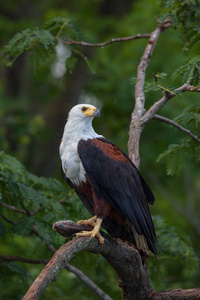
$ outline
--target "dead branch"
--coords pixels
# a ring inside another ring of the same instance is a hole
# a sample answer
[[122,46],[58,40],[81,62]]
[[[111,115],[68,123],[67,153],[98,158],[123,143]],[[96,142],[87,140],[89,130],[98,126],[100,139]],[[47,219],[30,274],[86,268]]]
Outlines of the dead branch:
[[[96,254],[100,253],[116,271],[119,277],[119,285],[123,291],[123,300],[146,299],[158,300],[173,299],[200,299],[200,289],[183,290],[179,289],[170,291],[158,292],[154,292],[150,286],[146,267],[142,265],[140,256],[138,251],[124,242],[120,241],[116,241],[106,236],[105,239],[105,244],[100,245],[97,238],[91,239],[88,237],[83,237],[77,238],[65,244],[58,250],[33,283],[24,297],[23,300],[38,300],[46,288],[50,283],[55,281],[60,271],[68,265],[68,261],[78,253],[84,251],[88,251]],[[107,294],[104,300],[112,300]],[[65,227],[68,233],[67,226],[65,222]],[[74,224],[75,228],[76,224]]]
[[138,251],[124,243],[115,241],[110,238],[106,237],[104,245],[99,244],[97,239],[84,238],[80,238],[77,238],[65,244],[58,250],[33,283],[23,299],[23,300],[32,299],[39,299],[39,298],[50,283],[55,281],[59,273],[66,265],[71,258],[78,253],[84,251],[88,251],[94,253],[100,253],[116,271],[119,277],[120,282],[119,284],[123,289],[124,299],[134,299],[133,295],[137,295],[137,299],[143,299],[149,295],[152,291],[148,279],[147,271],[143,268]]
[[[131,116],[131,121],[129,131],[129,135],[128,148],[129,156],[138,169],[140,163],[139,146],[140,136],[142,131],[148,122],[154,117],[158,110],[164,106],[169,100],[176,96],[176,92],[180,93],[188,91],[191,92],[200,92],[200,87],[195,87],[187,83],[176,89],[174,93],[170,92],[165,92],[165,95],[159,100],[152,105],[148,111],[145,110],[145,103],[144,84],[145,80],[146,70],[150,61],[154,48],[159,37],[162,32],[171,26],[171,20],[168,18],[161,24],[151,33],[150,38],[147,45],[143,55],[138,66],[137,71],[137,80],[135,86],[135,106]],[[189,130],[185,129],[185,133],[189,134],[192,138],[199,142],[198,138],[190,133]]]
[[157,292],[153,294],[151,299],[154,300],[175,300],[173,299],[180,300],[195,300],[200,299],[200,289],[190,289],[186,290],[178,289],[173,289],[175,290],[171,290],[162,292]]
[[161,24],[159,24],[157,28],[151,33],[150,38],[147,45],[143,55],[138,66],[137,71],[137,80],[135,86],[135,106],[131,116],[131,121],[129,131],[129,135],[128,148],[129,156],[133,162],[138,169],[140,163],[139,146],[139,142],[141,133],[144,127],[144,124],[141,119],[145,112],[145,101],[144,86],[146,70],[148,66],[150,60],[155,46],[158,39],[161,33],[169,27],[171,26],[171,19],[167,19]]
[[77,41],[70,39],[69,41],[65,41],[59,38],[60,37],[55,37],[55,39],[59,41],[61,43],[65,45],[78,45],[88,47],[103,47],[113,43],[119,42],[130,41],[135,39],[148,38],[150,37],[150,34],[138,34],[136,35],[127,37],[117,38],[113,38],[109,41],[100,43],[90,43],[82,41]]
[[[81,271],[75,267],[69,264],[67,264],[65,268],[69,271],[76,275],[79,279],[83,282],[103,300],[112,300],[111,297],[110,297],[106,294],[91,280]],[[0,262],[6,262],[17,261],[25,263],[38,264],[45,264],[45,265],[50,261],[48,260],[43,260],[29,259],[17,256],[14,256],[0,255]]]
[[64,221],[59,221],[54,223],[52,227],[53,229],[61,235],[66,238],[69,238],[76,233],[82,231],[90,231],[93,229],[89,226],[79,224],[75,224],[73,221],[69,220],[62,220]]
[[[66,270],[73,273],[97,295],[102,299],[105,300],[113,300],[100,288],[87,276],[80,270],[77,268],[67,263],[65,267]],[[63,236],[68,237],[79,231],[91,229],[89,226],[82,226],[78,224],[75,224],[70,220],[66,221],[59,221],[53,224],[53,229]],[[48,242],[48,240],[44,239],[43,239],[47,247],[52,253],[56,253],[56,251],[57,251],[53,245]],[[42,239],[42,237],[36,225],[34,225],[32,229],[32,232]]]
[[191,132],[191,131],[185,128],[174,121],[165,117],[161,116],[156,114],[156,115],[153,116],[153,119],[169,124],[175,127],[181,131],[187,134],[188,135],[194,140],[199,143],[200,143],[200,138],[192,133]]

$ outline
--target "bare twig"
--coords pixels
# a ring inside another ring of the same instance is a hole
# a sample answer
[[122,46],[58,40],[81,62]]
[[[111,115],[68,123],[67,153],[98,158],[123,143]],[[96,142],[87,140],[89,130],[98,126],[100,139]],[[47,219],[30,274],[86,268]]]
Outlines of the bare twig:
[[76,275],[79,279],[83,282],[94,292],[103,300],[112,300],[112,298],[110,296],[103,292],[103,290],[98,287],[90,278],[85,275],[82,271],[75,267],[69,264],[67,264],[65,268],[69,271]]
[[10,224],[16,225],[15,224],[15,222],[9,219],[2,214],[1,215],[4,220]]
[[10,261],[8,262],[14,261],[18,261],[26,263],[37,264],[46,264],[50,261],[49,260],[45,260],[31,259],[27,259],[22,257],[16,256],[0,255],[0,260],[1,262]]
[[14,206],[9,205],[2,201],[0,201],[0,204],[5,207],[11,210],[22,214],[26,214],[27,215],[26,211],[21,209],[19,209]]
[[156,114],[157,115],[154,115],[153,119],[169,124],[175,127],[181,131],[187,134],[188,135],[194,140],[199,143],[200,143],[200,138],[192,133],[191,132],[191,131],[185,128],[174,121],[165,117],[161,116]]
[[27,215],[28,216],[33,216],[39,211],[45,209],[42,207],[39,208],[33,212],[31,212],[22,204],[24,208],[24,210],[18,208],[12,205],[12,206],[5,203],[6,202],[0,201],[0,204],[8,209],[9,209],[15,212]]
[[[173,98],[177,95],[176,93],[166,92],[164,96],[159,100],[153,104],[147,112],[141,117],[140,121],[143,126],[144,126],[152,119],[159,109],[163,107],[169,100]],[[191,86],[190,84],[183,84],[183,85],[175,90],[177,92],[181,93],[189,91],[190,92],[200,92],[200,88],[198,87]]]
[[150,36],[150,34],[137,34],[137,35],[126,37],[118,38],[114,38],[109,41],[101,43],[90,43],[82,41],[77,41],[73,40],[65,41],[59,38],[60,37],[55,37],[55,39],[59,41],[61,43],[67,45],[79,45],[89,47],[103,47],[113,43],[120,42],[128,41],[136,39],[147,38],[151,37]]

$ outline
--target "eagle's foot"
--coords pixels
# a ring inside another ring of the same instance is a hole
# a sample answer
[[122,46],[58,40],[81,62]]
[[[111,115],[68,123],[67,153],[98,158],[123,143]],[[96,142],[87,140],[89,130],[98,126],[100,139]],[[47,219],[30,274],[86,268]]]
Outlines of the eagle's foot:
[[[86,225],[90,225],[91,227],[91,223],[91,221],[93,225],[92,225],[94,227],[93,230],[89,231],[85,231],[77,233],[76,232],[76,237],[85,236],[90,236],[90,239],[97,237],[99,241],[100,244],[104,244],[104,239],[102,235],[100,233],[100,229],[103,219],[101,218],[97,218],[95,215],[94,217],[88,220],[82,220],[77,223],[82,224],[83,224],[82,222],[89,221],[90,223],[84,223],[85,226]],[[96,222],[94,221],[95,219],[96,221]],[[82,223],[79,223],[80,222]]]
[[97,216],[96,215],[86,220],[80,220],[76,223],[78,224],[92,226],[90,227],[95,227],[97,219]]

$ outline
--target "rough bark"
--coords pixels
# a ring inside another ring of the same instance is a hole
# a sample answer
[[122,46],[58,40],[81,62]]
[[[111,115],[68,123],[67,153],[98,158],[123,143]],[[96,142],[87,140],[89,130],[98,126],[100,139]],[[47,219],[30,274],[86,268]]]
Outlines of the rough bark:
[[57,251],[49,262],[35,280],[26,294],[23,298],[23,300],[34,299],[39,299],[46,288],[50,283],[55,281],[58,275],[72,257],[78,253],[84,251],[89,251],[95,253],[100,253],[116,271],[119,277],[119,284],[123,291],[123,299],[127,300],[130,299],[147,299],[152,291],[152,289],[149,283],[147,271],[143,268],[139,253],[137,250],[127,244],[120,241],[115,241],[107,236],[103,245],[99,244],[97,239],[83,238],[77,238],[65,244]]
[[[200,289],[192,289],[186,290],[178,289],[160,292],[154,292],[150,286],[149,279],[145,264],[143,265],[139,252],[127,243],[120,240],[114,240],[106,236],[104,245],[100,245],[97,238],[91,239],[88,237],[82,237],[72,240],[65,244],[58,250],[33,283],[24,297],[23,300],[38,300],[46,288],[50,283],[56,281],[56,279],[61,270],[67,266],[69,260],[78,253],[84,251],[88,251],[97,254],[101,254],[115,270],[119,278],[119,285],[122,289],[123,293],[123,300],[150,299],[154,300],[179,299],[200,299]],[[64,221],[61,233],[64,236],[68,235],[72,228],[74,233],[84,229],[79,224],[75,224],[71,221]],[[55,225],[56,229],[59,234],[59,227],[62,221],[61,220],[59,226]],[[105,300],[110,298],[106,294]]]
[[163,23],[158,25],[157,27],[151,34],[143,55],[138,66],[137,71],[137,81],[135,85],[135,106],[131,116],[131,120],[130,124],[129,133],[128,150],[130,158],[138,169],[140,162],[139,148],[140,136],[142,131],[146,123],[141,119],[145,113],[145,101],[144,86],[146,70],[150,61],[154,48],[159,37],[162,32],[171,26],[171,19],[166,19]]

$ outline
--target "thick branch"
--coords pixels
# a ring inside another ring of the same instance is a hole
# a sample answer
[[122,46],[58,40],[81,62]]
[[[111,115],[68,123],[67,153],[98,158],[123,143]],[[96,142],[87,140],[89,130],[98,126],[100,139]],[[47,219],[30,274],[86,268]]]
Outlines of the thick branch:
[[[69,264],[67,264],[65,268],[69,271],[76,275],[82,281],[103,300],[112,300],[109,296],[102,291],[95,283],[91,280],[81,271],[75,267]],[[18,261],[26,263],[37,264],[45,264],[45,265],[50,261],[48,260],[44,260],[28,259],[21,257],[18,256],[14,256],[0,255],[0,261],[3,262],[7,261],[8,262],[14,261]]]
[[161,24],[159,24],[157,28],[151,33],[150,38],[147,45],[143,55],[138,66],[137,71],[137,81],[135,85],[135,107],[131,116],[131,120],[129,133],[129,137],[128,146],[129,156],[133,162],[138,169],[140,162],[139,149],[139,145],[140,135],[143,129],[143,123],[139,121],[145,112],[145,101],[144,86],[146,70],[148,66],[150,60],[155,46],[158,39],[161,33],[166,29],[171,26],[171,19],[167,19]]
[[180,300],[195,300],[200,299],[200,289],[190,289],[186,290],[180,289],[176,289],[172,290],[160,292],[157,292],[153,294],[151,299],[154,300],[175,300],[173,299]]
[[199,143],[200,143],[200,138],[199,138],[195,135],[189,130],[180,125],[174,121],[165,117],[158,115],[154,115],[153,118],[154,119],[171,125],[175,127],[181,131],[185,133],[190,136],[193,140]]
[[[108,295],[103,292],[93,281],[80,270],[77,268],[67,263],[65,267],[65,269],[73,273],[74,274],[85,284],[102,299],[105,300],[112,300]],[[82,227],[81,228],[79,224],[75,224],[70,220],[66,221],[59,221],[53,224],[53,229],[63,236],[68,237],[77,232],[84,230],[90,230],[92,229],[88,226],[84,226]],[[53,253],[57,252],[56,251],[55,247],[46,240],[44,240],[49,250]],[[40,234],[36,225],[34,225],[32,229],[32,232],[38,236],[39,238],[43,238]]]
[[[82,251],[89,251],[95,253],[100,253],[116,271],[119,277],[119,284],[123,291],[123,300],[145,299],[160,300],[171,299],[200,299],[200,289],[180,290],[181,289],[161,292],[154,292],[151,288],[148,280],[148,276],[145,267],[142,266],[141,260],[138,251],[126,243],[119,240],[118,242],[108,237],[105,238],[105,242],[102,246],[98,243],[98,239],[89,239],[89,237],[80,237],[82,238],[77,238],[65,244],[58,250],[33,283],[23,299],[23,300],[32,299],[39,299],[46,288],[51,282],[55,281],[60,271],[68,265],[68,262],[73,256]],[[112,299],[106,295],[106,297],[101,299],[107,300]],[[66,229],[68,233],[68,230],[65,222]],[[74,224],[74,228],[76,228],[76,224]],[[78,226],[77,230],[81,229]]]
[[84,251],[88,251],[102,254],[109,263],[116,271],[120,279],[120,285],[123,289],[125,295],[124,299],[141,299],[147,297],[152,291],[148,281],[148,276],[145,269],[143,268],[138,251],[122,242],[118,243],[110,238],[106,237],[104,245],[99,244],[96,238],[91,240],[88,238],[78,238],[65,244],[58,250],[33,283],[23,299],[39,299],[45,289],[51,282],[55,281],[61,269],[65,267],[70,259],[79,252]]
[[126,41],[135,40],[133,39],[149,38],[150,36],[150,34],[136,34],[138,35],[130,36],[131,37],[114,38],[109,41],[101,43],[90,43],[82,41],[78,41],[72,40],[71,39],[68,41],[64,41],[58,37],[56,37],[54,38],[63,44],[66,45],[79,45],[89,47],[103,47],[113,43]]
[[160,25],[151,33],[150,38],[147,45],[143,55],[138,66],[137,71],[137,81],[135,85],[135,107],[133,113],[134,117],[136,116],[141,117],[144,113],[144,106],[145,102],[144,87],[145,78],[146,70],[148,66],[150,60],[155,46],[158,39],[160,35],[165,29],[169,27],[169,24],[171,24],[171,20],[167,19]]

